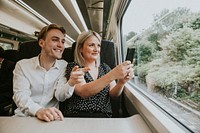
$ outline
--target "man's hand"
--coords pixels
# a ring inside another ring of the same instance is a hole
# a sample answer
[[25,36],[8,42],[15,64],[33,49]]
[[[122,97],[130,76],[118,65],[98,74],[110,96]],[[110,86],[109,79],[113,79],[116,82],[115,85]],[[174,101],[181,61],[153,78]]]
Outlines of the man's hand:
[[39,109],[36,113],[36,117],[41,120],[47,121],[48,122],[56,120],[60,119],[58,120],[63,120],[63,116],[61,112],[61,111],[54,107],[50,107],[52,108],[43,108]]

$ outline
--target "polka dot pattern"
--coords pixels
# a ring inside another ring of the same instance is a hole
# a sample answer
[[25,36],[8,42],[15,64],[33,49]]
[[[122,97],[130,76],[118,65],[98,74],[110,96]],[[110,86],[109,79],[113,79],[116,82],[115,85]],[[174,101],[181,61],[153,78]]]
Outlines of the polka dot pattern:
[[[95,112],[100,112],[104,113],[109,117],[113,116],[112,115],[112,112],[110,99],[109,94],[109,85],[105,87],[105,88],[95,95],[90,97],[86,99],[84,99],[74,93],[71,98],[66,100],[67,103],[65,108],[65,112],[71,114],[77,113],[81,111],[92,113]],[[110,71],[110,67],[104,63],[102,65],[101,63],[99,67],[98,78],[100,78],[101,77]],[[70,63],[67,65],[66,74],[67,79],[69,79],[72,68],[78,64],[74,63]],[[86,72],[84,77],[87,83],[93,81],[93,79],[89,72]],[[79,67],[81,67],[80,65]]]

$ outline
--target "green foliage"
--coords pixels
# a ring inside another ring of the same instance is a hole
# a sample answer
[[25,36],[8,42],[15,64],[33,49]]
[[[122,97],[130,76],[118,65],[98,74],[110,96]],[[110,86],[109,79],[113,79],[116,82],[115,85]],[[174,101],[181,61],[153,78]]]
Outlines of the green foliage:
[[200,14],[196,13],[192,13],[187,9],[183,8],[179,8],[173,12],[168,14],[167,15],[168,11],[163,11],[161,15],[155,16],[158,17],[154,20],[159,20],[159,16],[161,18],[166,15],[166,18],[159,22],[154,25],[139,37],[134,43],[137,49],[137,62],[138,64],[134,72],[144,81],[148,76],[148,79],[153,79],[154,86],[157,91],[161,92],[166,95],[170,97],[183,98],[183,97],[191,99],[192,101],[199,102],[200,100]]
[[[196,91],[196,92],[191,93],[194,94],[190,96],[190,99],[195,102],[198,103],[199,103],[200,106],[200,95],[200,91]],[[199,110],[200,112],[200,107],[199,105]]]
[[[195,81],[198,80],[199,75],[194,75],[193,70],[194,72],[194,70],[193,66],[183,66],[179,64],[170,65],[168,64],[164,64],[166,65],[161,65],[163,66],[157,69],[159,70],[148,73],[148,76],[155,80],[155,86],[156,86],[161,89],[159,90],[163,93],[168,96],[179,95],[186,96],[189,91],[193,91],[188,89],[192,87],[194,88],[191,88],[195,90],[198,89],[193,87],[195,87],[194,83],[198,86],[195,86],[198,87],[199,82]],[[185,92],[183,95],[183,93],[181,94],[178,92]],[[193,84],[193,86],[190,85]]]
[[151,34],[148,38],[148,42],[149,41],[153,43],[156,43],[159,39],[159,34],[155,33]]
[[193,21],[191,26],[194,30],[199,29],[200,29],[200,18],[197,18],[194,22]]
[[187,55],[186,53],[187,57],[186,55],[185,58],[188,64],[195,64],[199,65],[200,63],[200,51],[199,53],[200,49],[200,46],[196,48],[192,48],[188,50],[187,51]]
[[137,48],[136,46],[137,50],[137,57],[138,61],[137,62],[145,64],[145,63],[149,62],[153,59],[153,55],[156,51],[156,44],[154,44],[150,42],[145,40],[140,40],[142,41],[137,41],[137,46],[136,44]]
[[134,74],[140,78],[143,82],[145,82],[145,78],[148,73],[149,67],[149,65],[147,64],[141,64],[139,65],[134,67]]
[[126,37],[126,40],[128,40],[135,36],[136,35],[138,34],[132,31],[131,33],[130,31]]
[[192,50],[200,45],[199,42],[200,42],[200,38],[196,36],[200,35],[200,32],[198,31],[194,31],[193,29],[189,28],[182,28],[184,29],[180,29],[175,32],[171,33],[167,38],[160,42],[164,53],[166,54],[166,57],[170,57],[171,60],[175,62],[178,62],[186,59],[187,56],[188,58],[188,54],[190,54]]
[[137,75],[141,80],[145,82],[146,78],[145,78],[148,74],[149,73],[157,71],[161,66],[163,62],[163,60],[158,59],[156,60],[152,60],[154,61],[144,64],[139,64],[139,65],[134,67],[134,71],[135,75]]

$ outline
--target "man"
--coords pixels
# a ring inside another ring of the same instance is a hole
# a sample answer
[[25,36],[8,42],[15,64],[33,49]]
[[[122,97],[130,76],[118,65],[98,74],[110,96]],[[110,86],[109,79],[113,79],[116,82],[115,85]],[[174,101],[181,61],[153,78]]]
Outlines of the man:
[[12,86],[13,70],[15,66],[15,63],[6,59],[5,58],[5,52],[3,48],[1,46],[0,48],[0,115],[8,115],[8,110],[5,110],[5,107],[12,103],[12,97],[13,93]]
[[13,80],[13,89],[14,93],[13,97],[14,101],[18,108],[15,111],[15,115],[20,116],[35,116],[39,119],[47,122],[59,119],[62,120],[63,116],[60,110],[58,110],[58,105],[59,105],[58,101],[63,101],[67,98],[71,97],[73,93],[75,84],[82,82],[84,73],[79,70],[77,66],[73,68],[73,71],[70,78],[67,83],[65,76],[64,78],[67,62],[63,60],[59,60],[62,56],[64,50],[65,36],[65,32],[64,28],[59,26],[55,24],[51,24],[44,27],[40,32],[38,38],[38,43],[41,48],[41,52],[39,56],[28,59],[24,59],[18,62],[17,63],[15,68],[13,72],[14,75]]

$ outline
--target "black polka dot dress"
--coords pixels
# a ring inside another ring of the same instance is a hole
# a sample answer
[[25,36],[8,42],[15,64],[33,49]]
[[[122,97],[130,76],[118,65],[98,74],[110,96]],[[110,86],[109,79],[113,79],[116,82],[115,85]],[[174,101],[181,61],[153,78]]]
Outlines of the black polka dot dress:
[[[66,102],[65,107],[65,111],[64,111],[67,116],[70,116],[70,114],[78,114],[75,116],[79,116],[77,115],[82,112],[90,114],[100,112],[98,113],[102,113],[106,116],[104,117],[110,117],[112,116],[112,112],[110,99],[109,94],[109,85],[105,87],[105,88],[95,95],[90,97],[86,99],[84,99],[74,93],[71,98],[68,99],[64,102]],[[99,69],[98,78],[102,77],[104,75],[110,71],[110,67],[104,63],[102,64],[100,64]],[[74,66],[79,65],[72,62],[67,65],[66,74],[67,79],[69,79],[70,75],[71,72]],[[93,79],[91,75],[87,72],[86,71],[84,78],[87,83],[93,81]],[[80,65],[79,67],[81,67]]]

